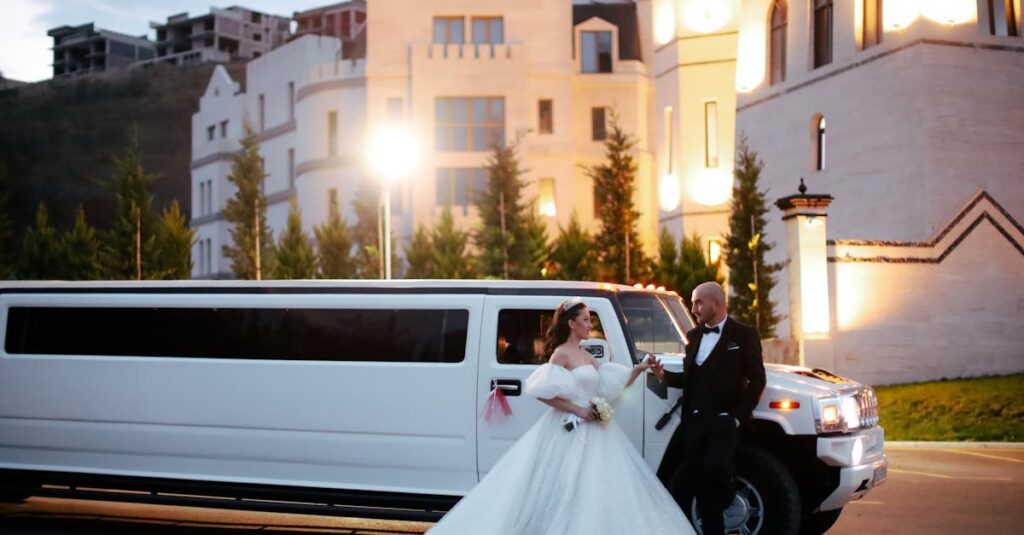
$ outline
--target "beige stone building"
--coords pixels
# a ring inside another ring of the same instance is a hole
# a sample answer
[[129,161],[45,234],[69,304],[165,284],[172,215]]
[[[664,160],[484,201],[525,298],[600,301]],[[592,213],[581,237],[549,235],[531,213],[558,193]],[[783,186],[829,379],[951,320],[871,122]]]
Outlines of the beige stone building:
[[307,231],[326,217],[329,200],[338,199],[348,218],[358,180],[375,177],[365,163],[368,141],[383,126],[404,125],[418,143],[416,170],[391,188],[392,224],[399,252],[418,224],[430,225],[448,204],[463,229],[478,221],[472,198],[482,186],[488,144],[524,134],[521,149],[529,196],[537,198],[552,235],[576,212],[585,226],[596,231],[593,185],[582,168],[603,158],[602,137],[614,108],[622,126],[637,137],[639,227],[646,249],[654,255],[658,230],[666,227],[676,236],[700,234],[713,256],[727,231],[736,138],[744,134],[766,164],[762,182],[772,200],[796,193],[801,176],[813,194],[832,195],[832,202],[791,199],[769,214],[767,239],[777,244],[768,261],[787,263],[773,297],[785,319],[776,332],[793,345],[797,361],[877,383],[1024,370],[1024,142],[1024,48],[1020,0],[797,0],[645,0],[609,2],[460,0],[391,0],[303,12],[324,27],[326,13],[366,11],[365,24],[339,38],[307,34],[249,63],[244,88],[218,69],[193,118],[193,224],[198,233],[194,277],[229,277],[229,266],[219,253],[229,234],[219,210],[233,193],[225,179],[246,117],[258,128],[265,161],[270,227],[283,230],[290,195],[299,198]]

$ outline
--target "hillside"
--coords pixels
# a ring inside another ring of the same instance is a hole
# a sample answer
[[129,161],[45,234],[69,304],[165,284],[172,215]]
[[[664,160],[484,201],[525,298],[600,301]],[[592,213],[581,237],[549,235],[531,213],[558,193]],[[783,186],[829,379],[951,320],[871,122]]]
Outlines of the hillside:
[[[213,70],[213,65],[186,67],[158,65],[148,69],[131,69],[66,80],[51,80],[0,91],[0,160],[7,160],[12,189],[10,208],[14,224],[13,249],[19,248],[23,231],[32,223],[36,206],[41,201],[45,202],[57,227],[64,230],[72,225],[76,205],[84,206],[89,224],[104,229],[113,216],[114,196],[102,186],[114,170],[112,158],[122,150],[130,124],[139,124],[145,169],[160,176],[154,188],[155,206],[158,210],[178,199],[187,217],[190,212],[190,186],[191,118]],[[244,64],[228,66],[236,81],[244,78]]]

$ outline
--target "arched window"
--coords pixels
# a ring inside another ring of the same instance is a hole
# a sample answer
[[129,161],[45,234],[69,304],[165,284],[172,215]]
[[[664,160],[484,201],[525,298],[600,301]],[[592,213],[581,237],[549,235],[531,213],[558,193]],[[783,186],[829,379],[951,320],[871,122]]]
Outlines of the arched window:
[[816,123],[816,170],[820,171],[825,169],[826,163],[826,121],[824,116],[818,116]]
[[820,67],[828,64],[832,62],[833,19],[833,0],[811,0],[813,4],[813,24],[814,68]]
[[770,17],[771,22],[770,47],[770,84],[785,82],[786,58],[787,7],[785,0],[775,0],[772,5]]
[[882,13],[883,15],[882,0],[863,0],[863,7],[862,36],[862,48],[866,49],[882,42],[883,34]]

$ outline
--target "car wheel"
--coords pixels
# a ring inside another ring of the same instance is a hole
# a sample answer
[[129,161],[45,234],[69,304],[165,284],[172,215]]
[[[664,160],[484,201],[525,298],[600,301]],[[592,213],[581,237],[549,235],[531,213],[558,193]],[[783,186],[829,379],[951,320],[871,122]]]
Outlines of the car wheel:
[[[732,503],[724,512],[725,527],[728,532],[736,532],[746,535],[797,535],[800,522],[800,499],[797,484],[781,462],[764,450],[751,446],[742,446],[737,454],[735,483],[737,491]],[[691,517],[698,533],[703,534],[699,511],[695,499],[691,503]]]
[[820,535],[826,533],[835,523],[839,518],[842,508],[833,510],[817,512],[804,518],[800,526],[799,535]]

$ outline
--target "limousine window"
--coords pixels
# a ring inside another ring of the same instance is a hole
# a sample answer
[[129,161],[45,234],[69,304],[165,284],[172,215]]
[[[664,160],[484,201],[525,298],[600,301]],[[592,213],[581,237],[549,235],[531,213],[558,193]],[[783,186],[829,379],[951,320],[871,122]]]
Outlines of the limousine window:
[[[553,311],[548,309],[539,310],[533,309],[505,309],[500,311],[498,316],[497,357],[498,362],[504,364],[543,364],[546,360],[543,354],[544,338],[553,317]],[[598,314],[591,311],[592,328],[590,338],[606,339]]]
[[632,292],[619,294],[618,298],[637,349],[652,353],[666,354],[673,353],[685,353],[685,340],[684,335],[674,321],[664,303],[658,299],[655,294],[649,293]]
[[460,309],[345,309],[213,308],[13,307],[8,312],[5,349],[8,354],[90,355],[283,360],[417,362],[456,363],[465,359],[469,311]]

